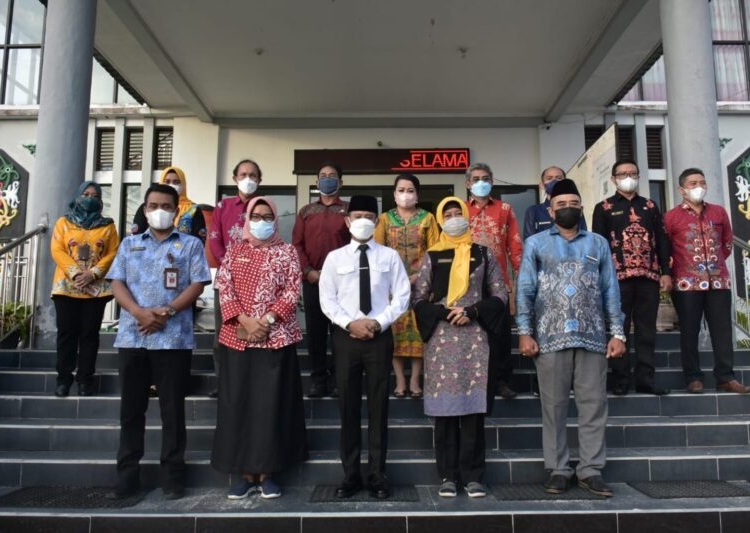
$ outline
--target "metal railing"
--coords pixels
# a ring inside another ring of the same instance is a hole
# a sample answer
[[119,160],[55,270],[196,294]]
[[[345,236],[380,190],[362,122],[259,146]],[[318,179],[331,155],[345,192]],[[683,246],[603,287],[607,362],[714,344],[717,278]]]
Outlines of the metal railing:
[[18,335],[17,345],[21,343],[32,348],[33,340],[34,317],[37,306],[36,297],[37,275],[41,237],[49,228],[48,220],[45,215],[40,221],[36,228],[0,248],[0,342],[12,340]]

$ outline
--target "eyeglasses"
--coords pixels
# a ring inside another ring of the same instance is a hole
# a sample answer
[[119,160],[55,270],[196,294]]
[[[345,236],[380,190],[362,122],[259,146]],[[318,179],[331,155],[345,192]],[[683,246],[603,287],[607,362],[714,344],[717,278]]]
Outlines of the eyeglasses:
[[275,218],[273,214],[259,215],[261,214],[252,214],[249,216],[249,220],[253,222],[258,222],[262,220],[266,222],[272,222],[276,219]]
[[624,179],[628,177],[631,177],[635,179],[639,179],[639,173],[637,172],[620,172],[622,173],[618,173],[614,174],[615,178],[620,179]]

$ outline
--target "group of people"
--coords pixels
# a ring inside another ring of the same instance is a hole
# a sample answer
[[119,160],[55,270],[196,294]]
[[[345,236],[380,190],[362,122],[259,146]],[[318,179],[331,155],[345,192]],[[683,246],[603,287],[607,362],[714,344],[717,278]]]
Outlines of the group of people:
[[[606,390],[608,359],[615,379],[613,394],[627,394],[631,384],[627,334],[634,323],[635,391],[660,395],[670,393],[654,383],[655,323],[660,291],[670,291],[680,320],[682,360],[688,393],[704,391],[697,346],[700,320],[705,315],[713,342],[717,390],[750,393],[734,376],[730,313],[731,295],[726,259],[731,253],[732,231],[724,208],[703,201],[707,185],[700,169],[686,169],[678,179],[684,202],[662,217],[653,201],[638,195],[639,170],[634,160],[617,160],[611,174],[618,192],[595,206],[591,232],[586,230],[579,190],[558,166],[545,169],[539,182],[546,199],[526,212],[523,240],[511,205],[492,196],[492,170],[478,162],[465,171],[469,201],[453,196],[442,199],[434,214],[418,206],[420,181],[410,173],[397,176],[394,183],[394,208],[380,214],[376,197],[340,198],[344,172],[335,162],[323,163],[316,176],[320,199],[299,209],[290,244],[279,236],[278,212],[272,199],[256,194],[263,175],[257,163],[246,158],[232,170],[239,194],[219,201],[208,233],[202,211],[188,199],[184,172],[172,166],[147,191],[131,235],[119,243],[113,220],[102,216],[101,188],[93,182],[83,183],[53,232],[52,254],[57,266],[53,289],[58,325],[58,396],[68,396],[75,374],[79,395],[92,395],[99,329],[106,303],[114,297],[122,309],[116,341],[121,389],[121,436],[117,460],[118,484],[108,496],[121,499],[138,492],[150,385],[157,386],[162,420],[161,485],[167,499],[184,495],[185,405],[193,345],[193,305],[210,278],[203,240],[220,265],[215,279],[217,323],[215,365],[218,382],[218,411],[211,465],[234,477],[227,498],[241,499],[256,492],[268,500],[282,495],[274,475],[308,458],[302,385],[296,347],[302,336],[296,313],[298,299],[303,298],[311,366],[309,397],[337,396],[341,418],[340,455],[345,475],[335,494],[347,499],[365,486],[374,498],[388,498],[390,491],[386,471],[389,396],[423,398],[425,414],[435,419],[434,445],[441,497],[455,497],[461,486],[470,497],[486,496],[484,422],[492,411],[495,395],[513,399],[510,329],[515,314],[521,356],[534,358],[542,407],[544,465],[549,474],[544,490],[555,495],[567,490],[574,473],[581,487],[606,497],[613,494],[600,475],[605,463]],[[566,426],[571,385],[578,410],[579,461],[575,471],[570,466]],[[361,472],[361,403],[363,372],[368,412],[368,462],[366,476]],[[391,368],[395,375],[395,389],[390,389]]]

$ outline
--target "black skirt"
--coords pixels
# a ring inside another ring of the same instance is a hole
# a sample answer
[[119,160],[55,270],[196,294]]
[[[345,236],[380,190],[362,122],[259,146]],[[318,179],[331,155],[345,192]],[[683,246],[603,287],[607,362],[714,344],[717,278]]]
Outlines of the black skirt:
[[251,474],[279,472],[292,465],[307,460],[308,454],[300,371],[295,344],[277,350],[263,349],[248,349],[241,351],[227,349],[221,354],[220,368],[217,425],[214,437],[211,462],[212,466],[219,471],[231,474]]

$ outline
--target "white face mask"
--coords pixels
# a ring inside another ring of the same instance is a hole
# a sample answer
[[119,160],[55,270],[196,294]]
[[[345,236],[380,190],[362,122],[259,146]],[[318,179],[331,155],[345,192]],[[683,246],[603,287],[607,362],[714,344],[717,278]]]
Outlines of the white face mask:
[[692,189],[686,189],[687,195],[690,201],[697,203],[702,202],[707,192],[705,188],[701,187],[697,187]]
[[171,187],[180,195],[182,191],[182,185],[180,184],[173,184],[169,183],[171,184],[166,184],[169,185]]
[[375,224],[372,220],[365,218],[359,218],[351,221],[349,229],[350,233],[355,239],[363,241],[370,239],[374,233]]
[[175,216],[175,212],[171,212],[161,209],[156,209],[156,210],[145,213],[150,227],[159,230],[165,230],[173,226]]
[[238,189],[244,194],[249,196],[253,194],[258,189],[258,185],[255,181],[250,178],[244,178],[237,182]]
[[636,190],[638,186],[638,180],[631,177],[627,177],[625,178],[616,180],[618,189],[623,192],[628,193],[632,192]]
[[415,206],[417,202],[417,195],[414,193],[406,192],[401,193],[396,193],[395,198],[396,206],[404,208],[410,208]]
[[443,231],[448,235],[452,237],[457,237],[463,235],[469,228],[469,221],[462,216],[456,216],[458,217],[453,217],[445,221],[442,227]]

